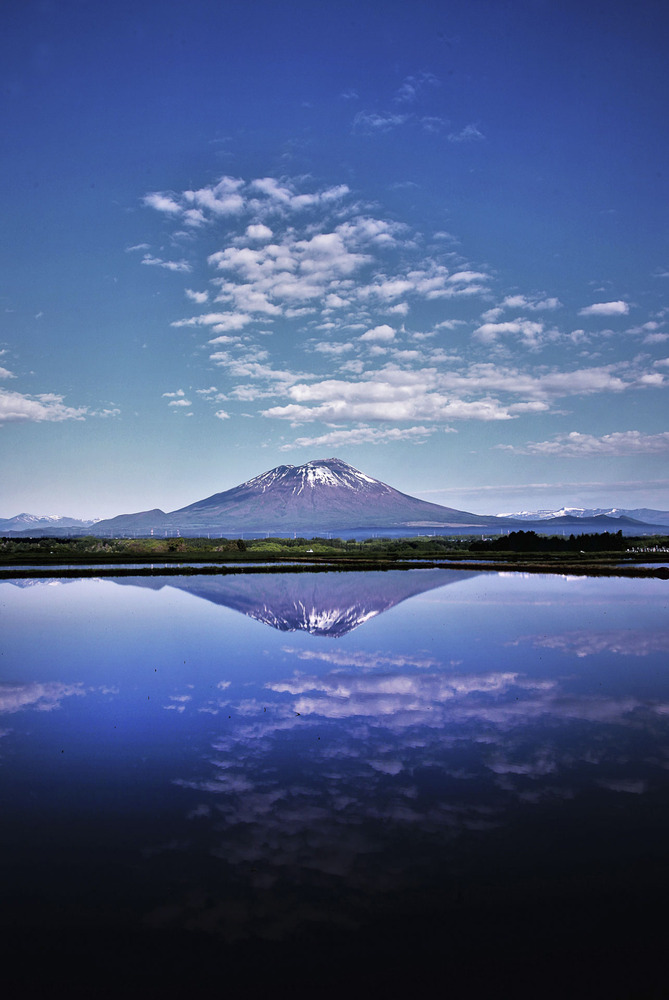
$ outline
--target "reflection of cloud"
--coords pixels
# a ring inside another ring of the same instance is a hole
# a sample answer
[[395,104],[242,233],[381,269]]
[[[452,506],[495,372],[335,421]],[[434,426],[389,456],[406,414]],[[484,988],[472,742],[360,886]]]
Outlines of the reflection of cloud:
[[605,779],[597,781],[600,787],[619,792],[630,794],[643,794],[647,789],[647,781],[640,779]]
[[[200,928],[232,940],[253,934],[279,940],[298,932],[302,922],[360,924],[388,905],[395,894],[432,884],[435,869],[468,867],[475,836],[478,850],[487,834],[517,816],[517,808],[582,809],[583,792],[596,788],[599,795],[639,795],[654,787],[667,762],[659,750],[655,759],[639,758],[638,729],[661,726],[669,716],[669,706],[625,695],[573,694],[565,680],[528,678],[518,671],[441,672],[430,658],[344,650],[308,651],[302,660],[321,661],[333,668],[323,676],[295,674],[266,684],[263,695],[229,702],[230,714],[198,772],[175,779],[185,798],[184,816],[196,822],[198,843],[222,868],[225,893],[187,894],[150,913],[147,922],[166,927]],[[403,849],[410,837],[411,855]]]
[[624,629],[601,631],[577,630],[560,634],[528,636],[519,637],[513,644],[530,643],[538,647],[555,649],[580,658],[592,655],[604,653],[632,656],[643,656],[669,651],[669,630]]
[[12,713],[30,708],[40,711],[49,711],[59,708],[64,698],[75,695],[84,695],[85,691],[80,683],[68,684],[58,682],[35,683],[20,685],[0,684],[0,713]]
[[340,650],[332,651],[304,649],[297,650],[290,647],[285,647],[285,651],[303,660],[319,660],[341,667],[352,667],[367,670],[382,668],[412,668],[434,669],[441,666],[441,661],[425,656],[416,656],[401,654],[370,653]]
[[551,682],[521,679],[518,674],[510,672],[492,672],[487,674],[457,675],[432,674],[419,676],[396,674],[377,675],[373,677],[333,673],[322,676],[295,676],[291,679],[267,684],[268,688],[278,693],[287,693],[299,696],[294,704],[294,710],[302,715],[316,714],[329,718],[344,718],[354,716],[420,715],[438,710],[451,700],[474,694],[504,694],[513,686],[524,688],[544,688],[552,686]]

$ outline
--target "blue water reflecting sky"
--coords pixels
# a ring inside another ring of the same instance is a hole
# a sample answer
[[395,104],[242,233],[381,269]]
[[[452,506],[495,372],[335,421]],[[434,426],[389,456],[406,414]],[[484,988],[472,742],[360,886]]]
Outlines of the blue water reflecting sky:
[[641,882],[657,882],[656,858],[669,827],[669,619],[664,581],[431,571],[246,576],[0,583],[3,626],[0,665],[0,795],[4,820],[0,837],[5,900],[0,906],[1,923],[32,927],[35,922],[127,926],[213,935],[222,940],[290,940],[306,926],[367,927],[382,915],[422,912],[415,900],[480,900],[488,904],[509,891],[531,901],[540,886],[551,897],[585,865],[596,886],[621,877],[632,858],[649,857]]

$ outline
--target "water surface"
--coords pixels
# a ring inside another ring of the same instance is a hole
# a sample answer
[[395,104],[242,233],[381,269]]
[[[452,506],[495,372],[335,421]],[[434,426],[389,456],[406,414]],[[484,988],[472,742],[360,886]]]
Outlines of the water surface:
[[[419,989],[439,969],[452,985],[507,983],[511,995],[569,995],[631,995],[635,981],[651,990],[661,978],[669,825],[669,622],[666,581],[642,580],[426,570],[407,571],[0,582],[0,805],[1,925],[20,959],[13,978],[20,993],[36,974],[29,958],[36,948],[77,978],[86,956],[114,964],[113,985],[131,995],[182,995],[187,986],[204,995],[226,969],[270,986],[277,976],[296,976],[291,992],[337,993],[363,961],[368,983]],[[91,985],[81,973],[82,996]]]

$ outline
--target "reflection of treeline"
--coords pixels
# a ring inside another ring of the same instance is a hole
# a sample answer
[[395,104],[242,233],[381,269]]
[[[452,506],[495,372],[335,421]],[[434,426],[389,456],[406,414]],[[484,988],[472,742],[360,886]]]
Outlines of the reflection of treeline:
[[477,541],[469,543],[469,552],[507,552],[530,553],[551,552],[587,553],[620,552],[627,548],[627,540],[623,537],[622,529],[615,533],[606,532],[565,536],[540,536],[536,532],[519,530],[494,539]]

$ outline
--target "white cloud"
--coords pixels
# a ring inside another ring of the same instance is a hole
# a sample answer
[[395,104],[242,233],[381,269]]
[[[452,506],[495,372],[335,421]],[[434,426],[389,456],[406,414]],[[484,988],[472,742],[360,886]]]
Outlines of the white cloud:
[[478,327],[473,334],[477,339],[484,343],[493,343],[502,335],[509,334],[518,335],[527,347],[537,347],[544,330],[543,323],[520,318],[513,321],[501,322],[487,322]]
[[325,434],[312,437],[301,437],[288,444],[281,446],[280,451],[287,451],[302,447],[319,448],[330,447],[334,448],[366,444],[384,444],[392,442],[409,440],[415,443],[423,443],[431,434],[437,431],[435,427],[416,426],[407,428],[388,428],[382,429],[362,426],[353,429],[345,430],[334,430]]
[[187,261],[181,260],[177,261],[165,260],[146,253],[140,262],[144,265],[157,266],[175,272],[187,273],[191,271],[192,267]]
[[358,339],[367,342],[389,342],[395,339],[395,332],[392,327],[384,324],[368,330]]
[[394,99],[396,103],[405,104],[414,103],[422,94],[428,88],[432,88],[437,87],[441,84],[437,77],[430,73],[425,72],[406,77],[396,94]]
[[157,192],[146,194],[143,200],[143,204],[156,210],[171,215],[178,215],[182,211],[181,207],[172,195]]
[[263,224],[252,224],[247,227],[245,234],[248,238],[257,241],[261,241],[265,242],[273,237],[273,232],[269,227]]
[[46,712],[59,709],[64,698],[74,696],[84,696],[86,692],[81,683],[68,684],[60,682],[34,682],[23,684],[0,684],[0,714],[7,714],[30,709]]
[[334,355],[337,356],[348,352],[353,349],[353,344],[346,342],[341,343],[323,342],[319,342],[314,345],[314,350],[324,354]]
[[192,404],[190,400],[184,399],[176,399],[171,401],[168,405],[172,407],[190,407]]
[[209,293],[206,291],[195,291],[187,288],[185,291],[186,296],[194,302],[198,304],[204,304],[208,301],[209,297]]
[[555,436],[551,441],[532,442],[522,447],[503,446],[504,450],[514,451],[523,454],[555,455],[563,457],[590,458],[596,456],[621,457],[639,455],[665,454],[669,452],[669,431],[656,434],[645,434],[635,430],[621,432],[614,432],[598,437],[594,435],[574,431],[569,433]]
[[[328,380],[309,385],[300,383],[290,387],[288,395],[298,402],[286,406],[269,408],[262,414],[267,417],[288,420],[294,423],[309,422],[316,420],[333,423],[344,421],[365,422],[369,421],[430,420],[440,422],[458,419],[500,420],[512,418],[509,409],[494,399],[465,400],[428,389],[429,382],[435,383],[434,373],[419,372],[414,379],[409,373],[398,371],[394,381],[374,379],[350,383],[342,380]],[[315,406],[302,405],[309,401],[317,402]]]
[[185,392],[182,388],[173,392],[168,392],[162,393],[163,397],[172,398],[177,398],[185,396]]
[[353,121],[353,131],[371,135],[389,131],[406,123],[409,117],[408,115],[395,113],[378,113],[366,111],[360,111],[355,117]]
[[446,119],[436,116],[424,116],[420,118],[420,124],[424,131],[431,133],[441,133],[449,124]]
[[468,124],[459,132],[453,132],[449,134],[448,138],[451,143],[465,143],[484,140],[485,137],[475,124]]
[[628,302],[621,300],[607,302],[595,303],[578,311],[580,316],[611,316],[626,315],[630,312]]
[[0,367],[0,378],[11,379],[15,378],[15,375],[9,370],[3,367]]
[[89,412],[87,407],[72,407],[65,405],[63,401],[64,397],[57,394],[38,394],[33,396],[4,390],[0,390],[0,423],[8,422],[59,422],[67,420],[83,420]]
[[215,332],[224,332],[232,330],[240,330],[251,322],[251,317],[245,314],[233,313],[209,313],[172,322],[171,326],[175,327],[200,326],[212,326]]
[[219,419],[223,420],[228,419],[230,418],[230,414],[225,411],[225,410],[222,409],[215,412],[215,416]]

